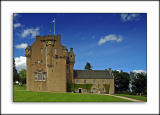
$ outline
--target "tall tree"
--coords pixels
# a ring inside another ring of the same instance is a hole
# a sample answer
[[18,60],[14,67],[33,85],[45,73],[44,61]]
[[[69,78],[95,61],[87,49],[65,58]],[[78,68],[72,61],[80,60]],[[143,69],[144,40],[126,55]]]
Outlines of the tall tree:
[[123,93],[124,91],[128,91],[129,89],[130,77],[128,73],[126,72],[113,71],[113,72],[115,79],[115,92],[118,93]]
[[19,71],[20,81],[22,84],[26,84],[26,70],[25,69],[21,69],[23,70]]
[[85,66],[85,70],[92,70],[92,67],[90,63],[88,61]]
[[133,78],[132,87],[133,92],[138,93],[146,94],[147,92],[147,74],[143,73],[137,73],[135,77]]
[[18,81],[19,81],[19,77],[18,73],[16,69],[15,63],[15,59],[13,57],[13,82]]

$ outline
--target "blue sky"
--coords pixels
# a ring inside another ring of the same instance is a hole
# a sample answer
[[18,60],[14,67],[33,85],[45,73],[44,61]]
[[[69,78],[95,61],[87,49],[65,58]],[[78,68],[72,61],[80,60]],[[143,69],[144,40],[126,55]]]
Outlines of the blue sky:
[[90,62],[94,70],[102,70],[110,68],[114,70],[122,70],[128,72],[135,70],[142,70],[146,71],[146,67],[147,35],[146,31],[147,27],[147,14],[131,14],[109,13],[57,13],[59,14],[41,13],[37,14],[33,13],[20,13],[18,14],[14,14],[13,27],[14,56],[16,61],[16,66],[18,70],[26,67],[25,60],[25,48],[30,45],[35,41],[35,36],[38,35],[42,36],[46,35],[53,34],[53,23],[51,23],[54,16],[56,19],[56,34],[61,34],[61,40],[62,44],[68,48],[73,47],[76,55],[76,62],[73,69],[84,69],[86,62]]

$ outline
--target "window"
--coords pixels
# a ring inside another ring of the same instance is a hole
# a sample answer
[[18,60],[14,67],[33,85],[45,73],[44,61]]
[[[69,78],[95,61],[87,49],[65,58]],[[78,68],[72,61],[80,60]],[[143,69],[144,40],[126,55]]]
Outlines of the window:
[[86,84],[86,80],[84,80],[84,84]]
[[41,48],[41,55],[43,55],[43,48]]
[[96,82],[96,80],[93,80],[94,85]]
[[78,83],[78,80],[76,80],[76,83]]
[[34,77],[35,77],[35,81],[45,81],[46,79],[46,73],[38,72],[39,73],[35,72]]
[[105,88],[104,89],[103,87],[102,92],[105,92]]
[[106,83],[104,82],[106,81],[102,80],[102,84]]
[[83,92],[87,92],[87,89],[83,89]]
[[41,80],[46,80],[46,73],[43,73],[43,79]]
[[93,93],[96,93],[96,88],[93,88]]
[[56,59],[58,58],[58,55],[55,55]]
[[54,51],[56,55],[57,53],[56,49],[55,48]]
[[38,80],[42,80],[42,73],[38,73]]

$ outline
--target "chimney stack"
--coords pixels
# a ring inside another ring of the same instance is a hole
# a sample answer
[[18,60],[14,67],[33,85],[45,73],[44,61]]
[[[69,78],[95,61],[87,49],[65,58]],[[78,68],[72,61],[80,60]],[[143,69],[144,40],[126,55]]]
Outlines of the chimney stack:
[[109,74],[112,75],[112,70],[113,69],[109,68]]
[[73,52],[73,48],[70,48],[70,52]]

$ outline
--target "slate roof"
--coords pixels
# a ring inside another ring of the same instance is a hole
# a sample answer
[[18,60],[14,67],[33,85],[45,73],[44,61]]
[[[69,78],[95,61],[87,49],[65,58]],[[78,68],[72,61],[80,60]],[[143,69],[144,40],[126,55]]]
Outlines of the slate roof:
[[74,78],[77,79],[111,79],[114,77],[108,73],[110,72],[106,70],[105,70],[74,70]]

